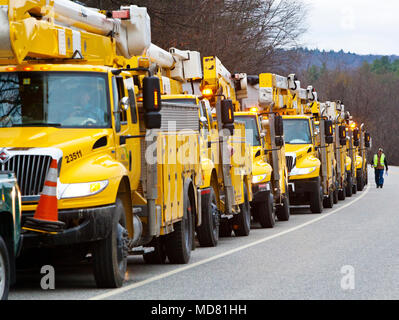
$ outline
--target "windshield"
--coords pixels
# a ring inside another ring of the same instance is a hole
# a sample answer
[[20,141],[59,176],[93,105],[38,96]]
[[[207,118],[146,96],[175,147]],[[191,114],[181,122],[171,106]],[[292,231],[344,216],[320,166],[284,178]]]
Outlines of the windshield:
[[290,144],[312,144],[309,122],[307,119],[283,119],[284,127],[284,131],[285,143]]
[[14,72],[12,73],[0,73],[0,127],[33,126],[47,126],[77,128],[102,128],[111,126],[111,120],[109,112],[107,74],[76,72]]
[[252,146],[261,146],[260,138],[258,129],[256,121],[256,117],[250,116],[235,116],[235,120],[237,120],[245,123],[246,135],[246,142]]

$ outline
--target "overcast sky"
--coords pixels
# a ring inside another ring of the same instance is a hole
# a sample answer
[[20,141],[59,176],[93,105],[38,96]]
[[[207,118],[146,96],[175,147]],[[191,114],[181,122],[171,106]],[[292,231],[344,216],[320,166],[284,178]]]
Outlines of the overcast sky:
[[306,47],[323,49],[328,50],[341,50],[348,51],[360,54],[382,54],[387,55],[394,54],[399,55],[399,0],[304,0],[303,0],[308,6],[308,22],[307,20],[308,31],[303,40]]

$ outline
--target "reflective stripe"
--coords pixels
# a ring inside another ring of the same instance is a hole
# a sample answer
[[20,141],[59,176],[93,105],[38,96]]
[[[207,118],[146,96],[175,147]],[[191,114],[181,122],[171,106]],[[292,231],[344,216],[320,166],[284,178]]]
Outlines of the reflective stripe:
[[55,187],[50,187],[45,185],[42,192],[42,195],[52,196],[56,196],[57,194],[57,188]]

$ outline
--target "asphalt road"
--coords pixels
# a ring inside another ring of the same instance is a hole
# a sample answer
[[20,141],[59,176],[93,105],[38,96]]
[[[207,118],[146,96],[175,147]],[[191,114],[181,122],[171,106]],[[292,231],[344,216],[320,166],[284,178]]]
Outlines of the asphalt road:
[[399,227],[399,195],[399,168],[391,167],[383,189],[375,189],[374,174],[370,171],[369,184],[364,190],[318,215],[310,214],[308,210],[295,209],[289,222],[277,222],[275,229],[260,229],[255,223],[249,237],[237,238],[222,238],[217,248],[198,248],[193,252],[189,265],[145,265],[141,257],[130,257],[125,285],[121,289],[101,290],[96,288],[90,265],[55,268],[55,290],[43,290],[40,286],[40,280],[43,275],[37,270],[24,270],[18,272],[18,284],[11,290],[9,300],[70,299],[75,300],[96,299],[141,300],[175,300],[232,299],[236,300],[293,299],[399,299]]

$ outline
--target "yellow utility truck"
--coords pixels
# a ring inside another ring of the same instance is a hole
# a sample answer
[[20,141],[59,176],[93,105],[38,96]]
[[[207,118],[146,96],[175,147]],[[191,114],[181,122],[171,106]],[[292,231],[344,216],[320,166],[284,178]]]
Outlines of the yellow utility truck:
[[214,190],[219,200],[219,209],[221,213],[219,232],[221,236],[230,236],[233,229],[235,236],[246,236],[250,233],[251,218],[250,203],[252,199],[252,166],[250,148],[246,141],[245,123],[234,120],[234,111],[240,108],[235,89],[235,83],[230,73],[216,56],[203,57],[203,78],[200,85],[203,100],[208,100],[211,108],[209,113],[204,110],[204,115],[208,113],[208,120],[212,114],[212,125],[209,121],[207,127],[213,126],[210,134],[206,139],[210,156],[214,166],[205,179],[211,181],[210,186],[218,186],[218,191]]
[[[220,103],[220,108],[213,108],[214,116],[208,99],[198,94],[193,86],[198,87],[199,81],[204,80],[200,56],[198,52],[172,48],[166,51],[152,44],[146,55],[152,64],[151,70],[162,80],[162,102],[199,106],[198,119],[200,126],[200,160],[201,184],[198,189],[202,211],[196,226],[197,238],[201,246],[217,246],[219,235],[230,235],[233,223],[223,223],[220,229],[220,221],[229,218],[233,218],[235,235],[244,236],[249,234],[250,222],[247,218],[249,211],[251,170],[248,152],[249,148],[245,143],[245,128],[243,123],[233,123],[233,119],[222,115],[228,115],[232,104],[227,98],[213,103]],[[224,136],[222,131],[217,128],[234,125],[232,137]],[[177,76],[176,71],[180,67],[184,72]],[[219,113],[221,122],[216,121]],[[230,189],[225,187],[231,183]],[[229,151],[222,154],[221,150]],[[205,77],[209,76],[208,72]]]
[[[23,220],[34,214],[49,166],[53,158],[58,162],[57,198],[59,220],[65,223],[65,229],[56,234],[24,232],[23,249],[46,247],[62,250],[68,248],[80,258],[91,256],[96,284],[100,287],[120,287],[124,281],[128,255],[156,252],[161,262],[168,258],[171,263],[188,263],[193,245],[195,223],[201,210],[201,203],[196,191],[201,183],[199,164],[199,133],[198,110],[197,105],[169,104],[162,106],[159,79],[148,75],[151,71],[140,65],[133,68],[130,64],[133,57],[143,55],[151,45],[150,22],[146,9],[131,5],[105,15],[99,11],[67,0],[0,0],[0,119],[1,169],[12,171],[16,174],[22,195]],[[175,121],[174,131],[167,130],[169,121]]]
[[247,130],[251,130],[248,136],[248,141],[252,148],[253,187],[254,199],[252,203],[254,214],[254,218],[260,223],[262,227],[273,227],[275,223],[276,217],[281,221],[288,221],[290,216],[290,211],[288,189],[288,171],[286,166],[285,149],[282,128],[282,118],[279,113],[284,109],[284,101],[287,91],[280,87],[276,86],[266,95],[264,91],[260,95],[259,86],[260,79],[265,82],[266,78],[257,76],[248,76],[248,97],[241,100],[241,107],[242,111],[236,113],[236,118],[246,122]]
[[345,114],[345,108],[343,104],[339,101],[333,102],[327,101],[325,104],[325,109],[324,111],[328,118],[333,121],[334,139],[335,162],[335,166],[336,188],[338,192],[338,200],[345,200],[346,196],[347,182],[347,163],[351,162],[347,154],[347,136]]
[[[266,95],[273,90],[273,86],[280,88],[287,91],[287,98],[285,102],[282,102],[282,109],[281,113],[283,116],[285,149],[289,179],[289,186],[290,204],[299,205],[310,205],[310,208],[313,213],[322,213],[323,206],[330,206],[333,195],[332,171],[326,146],[330,143],[331,129],[330,124],[322,117],[320,117],[320,108],[317,99],[317,94],[311,86],[306,89],[302,89],[299,82],[293,73],[287,77],[282,77],[272,74],[265,74],[260,76],[266,80],[260,82],[260,90]],[[319,121],[319,131],[316,132],[316,121]]]
[[370,133],[366,131],[365,125],[366,124],[362,123],[359,128],[360,139],[359,144],[359,148],[358,153],[361,159],[362,159],[361,164],[362,165],[357,167],[357,183],[358,191],[362,191],[364,188],[368,183],[367,157],[367,152],[371,147],[371,137]]

